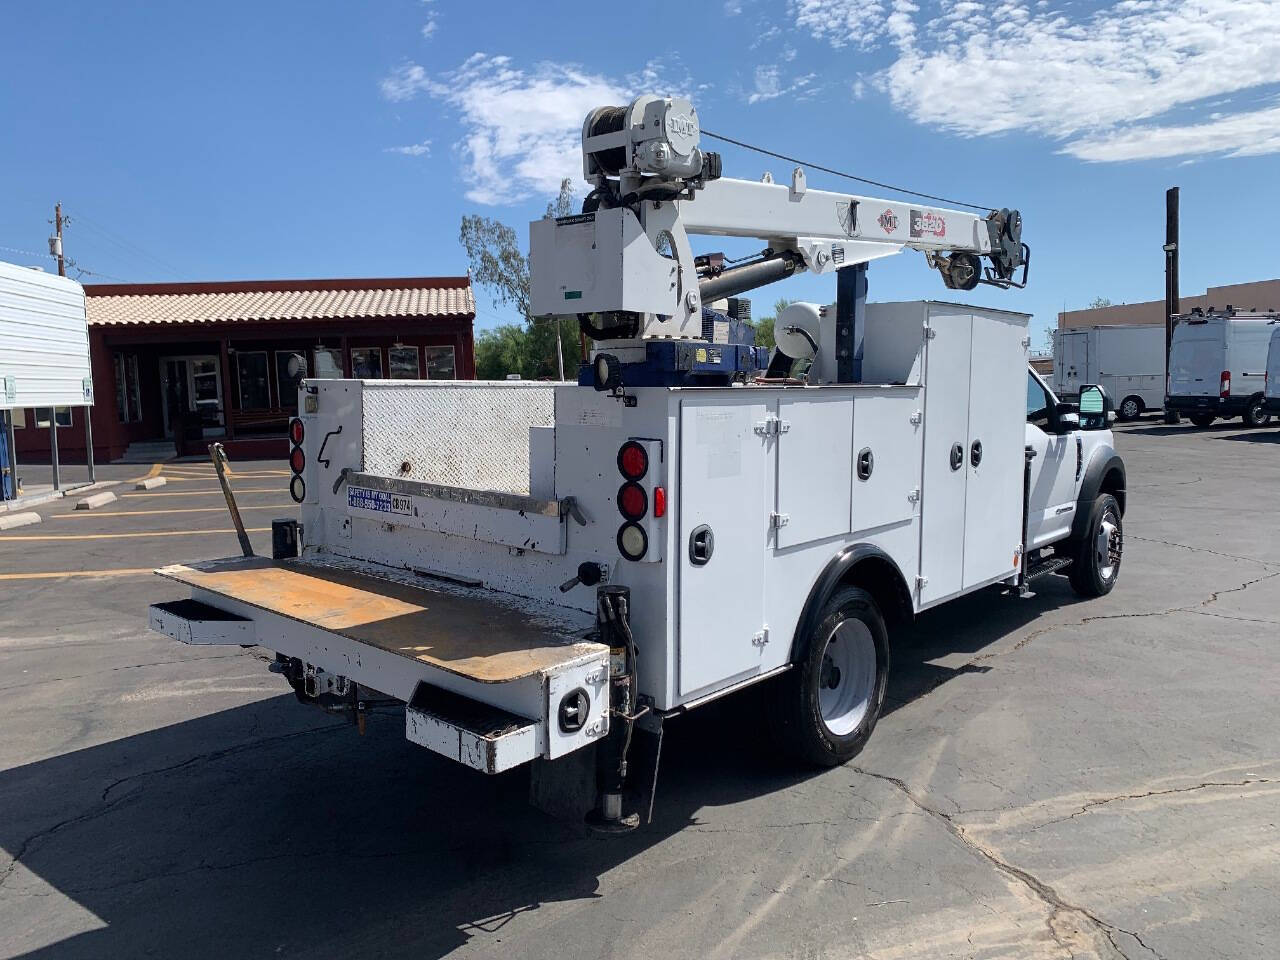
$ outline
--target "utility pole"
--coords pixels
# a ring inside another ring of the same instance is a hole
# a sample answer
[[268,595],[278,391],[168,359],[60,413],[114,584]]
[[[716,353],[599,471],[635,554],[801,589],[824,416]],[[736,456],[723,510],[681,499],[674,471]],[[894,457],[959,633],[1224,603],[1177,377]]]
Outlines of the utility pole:
[[[1166,395],[1168,391],[1169,377],[1169,363],[1173,326],[1173,316],[1180,312],[1179,279],[1179,205],[1180,187],[1172,187],[1166,191],[1166,241],[1163,247],[1166,259],[1165,312],[1165,373]],[[1177,423],[1180,418],[1177,413],[1165,410],[1165,423]]]
[[60,201],[55,204],[55,237],[51,239],[50,245],[52,254],[56,257],[58,266],[58,276],[66,277],[65,260],[63,249],[63,220]]

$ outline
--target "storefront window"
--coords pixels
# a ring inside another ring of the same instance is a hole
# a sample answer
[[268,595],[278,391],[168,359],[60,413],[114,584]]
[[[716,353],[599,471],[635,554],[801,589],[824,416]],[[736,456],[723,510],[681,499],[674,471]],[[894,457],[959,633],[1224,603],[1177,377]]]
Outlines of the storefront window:
[[418,348],[414,346],[394,346],[388,349],[390,373],[391,379],[418,379],[420,375]]
[[36,427],[48,429],[50,425],[51,410],[56,412],[57,427],[66,429],[72,425],[71,407],[46,408],[34,408]]
[[343,377],[343,369],[341,351],[335,348],[315,347],[313,351],[313,376],[322,379],[338,379]]
[[360,379],[381,379],[383,375],[381,349],[376,347],[365,347],[363,348],[352,348],[351,355],[353,377]]
[[239,352],[236,360],[240,406],[241,411],[270,409],[270,396],[267,354],[264,350],[251,352]]
[[141,420],[141,405],[137,355],[117,352],[112,355],[115,380],[117,412],[118,418],[122,423],[137,422]]
[[451,345],[442,347],[424,347],[427,375],[427,379],[456,379],[455,368],[454,349]]
[[[305,365],[304,352],[300,351],[276,351],[274,355],[277,389],[281,409],[292,412],[296,412],[298,405],[298,392],[294,384],[295,380],[289,369],[290,361],[297,356]],[[301,371],[302,375],[306,375],[305,366]]]

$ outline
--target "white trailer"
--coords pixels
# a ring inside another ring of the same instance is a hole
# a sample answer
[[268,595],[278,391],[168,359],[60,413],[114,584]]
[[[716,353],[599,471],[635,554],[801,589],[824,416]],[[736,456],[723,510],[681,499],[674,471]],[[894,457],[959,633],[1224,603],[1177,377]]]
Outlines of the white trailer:
[[[28,267],[0,262],[0,422],[0,470],[5,471],[0,482],[0,500],[16,492],[11,410],[23,408],[49,409],[55,485],[60,485],[57,470],[57,419],[52,410],[62,407],[92,406],[93,395],[84,290],[78,282]],[[90,472],[92,476],[92,447],[89,443]]]
[[1257,427],[1269,422],[1270,414],[1264,405],[1268,350],[1279,313],[1228,310],[1222,311],[1198,311],[1176,318],[1170,352],[1166,410],[1188,414],[1193,424],[1206,428],[1216,419],[1241,417],[1246,426]]
[[[711,257],[694,268],[683,231],[702,196],[672,201],[670,187],[691,185],[690,107],[680,101],[643,98],[623,110],[655,121],[616,124],[640,139],[667,128],[680,134],[636,153],[686,173],[646,179],[641,203],[533,225],[536,310],[594,298],[580,324],[597,346],[577,385],[303,380],[298,419],[292,423],[291,492],[302,505],[302,542],[282,523],[274,555],[175,565],[157,572],[192,587],[192,599],[152,606],[152,626],[186,643],[257,643],[270,648],[300,699],[359,718],[381,701],[403,704],[408,739],[486,773],[534,762],[533,799],[545,807],[585,776],[587,802],[605,825],[619,825],[632,738],[660,738],[663,719],[750,685],[771,681],[771,725],[793,755],[824,766],[843,762],[861,750],[882,709],[894,631],[918,613],[993,584],[1024,596],[1035,577],[1065,571],[1082,596],[1106,594],[1117,581],[1123,545],[1124,465],[1112,448],[1106,392],[1086,385],[1080,408],[1059,401],[1027,367],[1027,315],[949,303],[866,304],[861,263],[927,229],[931,259],[956,286],[974,281],[976,254],[994,250],[986,221],[970,216],[952,251],[935,249],[951,211],[913,211],[913,224],[899,231],[894,208],[877,200],[808,194],[807,212],[765,201],[759,231],[780,256],[726,271]],[[682,332],[719,289],[768,274],[787,253],[816,267],[844,258],[834,310],[801,303],[778,317],[779,348],[762,377],[749,344],[713,344]],[[763,184],[719,181],[716,213],[701,212],[700,230],[742,231]],[[859,229],[849,206],[873,210],[887,239],[844,243]],[[591,163],[599,124],[589,117],[583,141]],[[987,279],[1006,286],[1013,272],[1007,259]],[[803,241],[769,231],[782,215]],[[646,311],[602,308],[645,297]],[[998,232],[1017,216],[1002,210]]]
[[1095,383],[1102,385],[1114,401],[1118,419],[1125,421],[1133,420],[1147,412],[1161,409],[1164,397],[1165,328],[1162,324],[1145,325],[1100,325],[1076,328],[1063,328],[1055,331],[1054,364],[1054,388],[1060,398],[1077,399],[1082,384]]

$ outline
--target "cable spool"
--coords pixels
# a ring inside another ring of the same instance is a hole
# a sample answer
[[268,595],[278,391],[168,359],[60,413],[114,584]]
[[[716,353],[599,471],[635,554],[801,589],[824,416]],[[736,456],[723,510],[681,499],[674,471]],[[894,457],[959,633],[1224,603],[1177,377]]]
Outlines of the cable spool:
[[[629,107],[603,107],[595,110],[588,127],[589,135],[593,137],[623,131]],[[606,175],[615,175],[624,168],[627,162],[626,146],[617,146],[589,154],[592,160]]]

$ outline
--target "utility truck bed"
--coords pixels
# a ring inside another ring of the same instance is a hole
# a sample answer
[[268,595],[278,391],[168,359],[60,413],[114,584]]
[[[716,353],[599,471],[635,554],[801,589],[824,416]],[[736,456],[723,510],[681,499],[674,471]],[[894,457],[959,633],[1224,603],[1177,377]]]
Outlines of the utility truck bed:
[[[370,567],[254,557],[240,557],[164,567],[156,573],[192,587],[192,599],[152,605],[151,626],[182,642],[259,644],[277,652],[281,668],[308,697],[321,699],[336,709],[385,695],[407,703],[407,738],[485,772],[497,772],[538,757],[556,757],[607,731],[603,687],[607,681],[609,648],[580,639],[593,622],[589,614],[496,594],[492,591],[426,580],[410,583],[389,567],[383,576],[369,572]],[[569,692],[584,690],[582,723],[567,731],[547,722]]]
[[514,608],[486,598],[481,590],[467,591],[473,595],[454,595],[420,588],[350,570],[296,561],[278,561],[260,557],[235,558],[169,566],[156,571],[162,576],[192,586],[211,596],[215,607],[221,599],[241,603],[483,683],[500,683],[517,680],[603,650],[599,644],[577,641],[575,635],[591,625],[590,618],[582,617],[581,629],[561,618],[536,620]]

